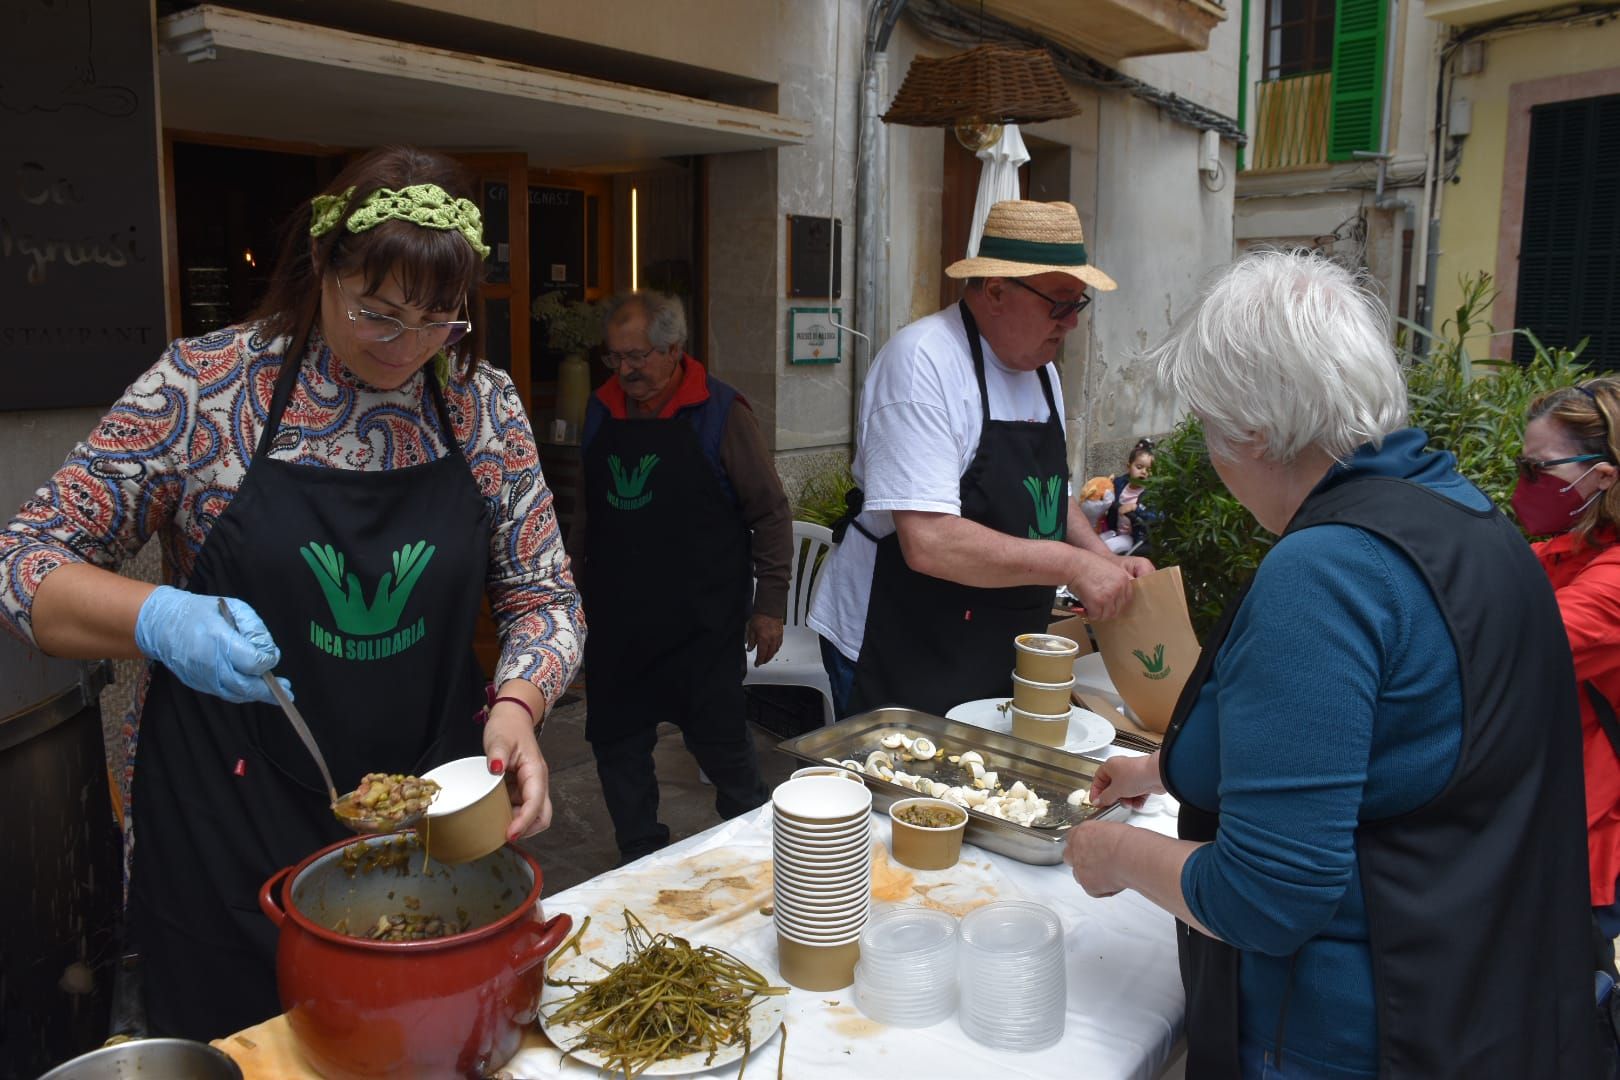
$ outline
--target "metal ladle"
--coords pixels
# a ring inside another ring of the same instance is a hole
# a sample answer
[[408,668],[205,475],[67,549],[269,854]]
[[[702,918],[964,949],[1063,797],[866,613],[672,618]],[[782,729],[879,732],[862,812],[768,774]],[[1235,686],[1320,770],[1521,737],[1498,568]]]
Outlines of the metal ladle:
[[[331,809],[339,822],[356,833],[392,832],[411,828],[421,819],[426,811],[386,818],[370,816],[360,809],[352,791],[340,797],[336,791],[332,776],[312,733],[293,702],[272,671],[267,671],[261,675],[273,696],[318,767],[326,785]],[[240,632],[225,598],[220,597],[217,602],[220,613],[230,627]]]

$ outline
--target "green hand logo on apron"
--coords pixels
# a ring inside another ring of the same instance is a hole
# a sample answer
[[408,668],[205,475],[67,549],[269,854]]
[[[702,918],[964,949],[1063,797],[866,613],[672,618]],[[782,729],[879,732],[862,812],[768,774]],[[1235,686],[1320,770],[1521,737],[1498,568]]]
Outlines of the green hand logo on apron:
[[635,510],[646,506],[652,499],[654,493],[644,490],[652,472],[660,460],[658,454],[647,454],[642,456],[634,470],[627,474],[618,455],[612,454],[606,459],[613,483],[614,490],[606,493],[607,502],[618,510]]
[[1062,508],[1063,480],[1061,476],[1054,475],[1048,478],[1044,485],[1035,477],[1025,477],[1024,486],[1032,498],[1035,508],[1036,524],[1029,528],[1028,537],[1032,539],[1060,539],[1060,512]]
[[310,641],[329,655],[352,660],[381,659],[403,651],[420,641],[425,634],[425,618],[402,630],[397,629],[407,601],[437,548],[419,540],[392,553],[393,570],[384,573],[369,605],[357,575],[345,572],[345,556],[330,545],[311,543],[299,549],[321,589],[337,627],[337,633],[322,627],[315,619],[310,622]]

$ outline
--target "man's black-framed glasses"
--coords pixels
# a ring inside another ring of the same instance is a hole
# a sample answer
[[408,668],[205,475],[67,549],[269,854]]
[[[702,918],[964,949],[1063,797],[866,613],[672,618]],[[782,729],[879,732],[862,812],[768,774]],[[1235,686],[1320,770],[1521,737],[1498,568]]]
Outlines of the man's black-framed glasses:
[[447,347],[461,341],[472,331],[471,320],[458,320],[428,323],[422,326],[411,326],[394,317],[374,312],[360,306],[357,310],[348,307],[351,303],[338,275],[334,272],[333,277],[345,305],[345,314],[354,326],[356,337],[369,342],[386,343],[394,341],[407,331],[430,335],[445,334],[441,347]]
[[1521,456],[1516,459],[1516,463],[1520,477],[1527,482],[1534,482],[1541,473],[1548,468],[1560,465],[1582,463],[1592,461],[1604,460],[1607,456],[1601,452],[1552,459],[1534,460]]
[[1009,282],[1032,293],[1052,305],[1049,316],[1053,321],[1060,321],[1083,310],[1090,304],[1092,297],[1087,293],[1074,300],[1062,301],[1050,297],[1018,278],[1006,278]]
[[630,350],[619,352],[604,352],[601,357],[602,362],[610,369],[617,370],[622,364],[630,364],[634,366],[642,366],[652,354],[666,350],[650,346],[646,349]]

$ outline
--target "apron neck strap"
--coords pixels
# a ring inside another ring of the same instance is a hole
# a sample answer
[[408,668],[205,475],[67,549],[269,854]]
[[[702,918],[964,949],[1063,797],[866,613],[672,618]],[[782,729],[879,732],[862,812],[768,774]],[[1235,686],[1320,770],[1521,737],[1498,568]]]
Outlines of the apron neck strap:
[[[985,371],[985,361],[980,333],[975,319],[964,299],[959,300],[958,306],[968,340],[981,402],[981,421],[984,426],[991,422]],[[1046,364],[1036,369],[1049,413],[1049,422],[1061,425],[1063,421],[1058,413]]]
[[439,378],[432,362],[421,373],[427,385],[427,391],[433,403],[441,428],[442,437],[446,446],[451,453],[459,454],[461,449],[440,382]]
[[254,454],[254,461],[267,457],[275,436],[278,431],[284,410],[294,388],[315,318],[315,312],[311,312],[292,339],[289,347],[282,357],[281,366],[263,430]]

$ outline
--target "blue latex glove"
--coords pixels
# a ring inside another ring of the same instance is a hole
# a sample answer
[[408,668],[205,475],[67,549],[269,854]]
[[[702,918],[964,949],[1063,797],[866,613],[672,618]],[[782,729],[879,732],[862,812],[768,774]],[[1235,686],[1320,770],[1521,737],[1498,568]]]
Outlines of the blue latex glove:
[[[139,609],[135,631],[136,644],[142,654],[164,665],[188,687],[237,703],[252,701],[276,704],[262,676],[279,662],[281,655],[263,621],[246,602],[230,598],[226,601],[240,630],[231,628],[219,611],[217,597],[199,595],[167,586],[159,586]],[[290,691],[290,683],[280,678],[281,684]]]

